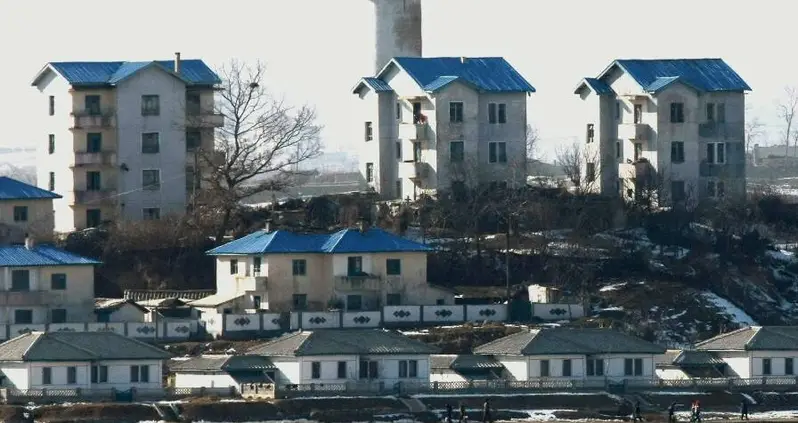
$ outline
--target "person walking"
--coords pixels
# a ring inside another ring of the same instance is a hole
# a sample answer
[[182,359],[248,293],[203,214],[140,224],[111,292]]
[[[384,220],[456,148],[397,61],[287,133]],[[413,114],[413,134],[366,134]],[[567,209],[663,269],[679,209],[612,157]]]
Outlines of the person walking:
[[696,400],[695,405],[695,421],[699,423],[702,421],[701,416],[701,410],[700,401]]
[[640,404],[639,400],[635,402],[635,404],[633,414],[633,422],[637,422],[638,421],[642,422],[643,421]]
[[446,423],[453,423],[453,411],[452,407],[448,402],[445,407],[446,411]]
[[490,406],[489,399],[485,399],[485,401],[483,405],[483,417],[482,419],[483,423],[492,423],[493,421],[492,419]]
[[461,402],[459,409],[460,411],[459,422],[461,423],[465,423],[467,422],[466,409],[465,404]]
[[668,408],[668,419],[669,423],[675,423],[676,419],[675,418],[676,402],[672,402]]
[[741,416],[741,420],[749,420],[748,411],[748,402],[744,398],[741,403],[740,410]]

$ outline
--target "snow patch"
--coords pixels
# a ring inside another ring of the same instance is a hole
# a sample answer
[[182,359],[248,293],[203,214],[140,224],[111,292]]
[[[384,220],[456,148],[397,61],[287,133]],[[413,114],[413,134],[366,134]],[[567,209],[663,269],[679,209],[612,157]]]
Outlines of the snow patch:
[[600,292],[604,292],[615,291],[627,285],[627,281],[622,283],[618,283],[605,286],[599,289]]
[[702,296],[718,308],[724,314],[730,317],[735,322],[742,325],[751,326],[757,325],[753,318],[729,301],[711,292],[702,292]]

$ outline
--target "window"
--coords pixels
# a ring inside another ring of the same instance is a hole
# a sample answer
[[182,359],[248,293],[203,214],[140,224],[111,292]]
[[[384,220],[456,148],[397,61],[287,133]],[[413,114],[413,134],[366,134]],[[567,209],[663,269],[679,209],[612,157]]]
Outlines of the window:
[[639,161],[642,157],[643,151],[643,147],[642,143],[634,143],[634,161]]
[[396,180],[396,192],[397,198],[401,199],[403,197],[402,180],[401,178]]
[[461,102],[449,102],[449,121],[452,123],[463,123],[463,118],[464,104]]
[[42,384],[44,385],[48,385],[52,384],[52,368],[50,367],[43,367],[42,370]]
[[725,185],[723,181],[714,181],[710,180],[707,184],[707,193],[708,197],[713,198],[722,198],[725,194]]
[[717,114],[716,118],[717,122],[721,123],[725,122],[725,114],[726,116],[725,109],[725,104],[723,103],[719,103],[716,107],[716,114]]
[[13,209],[13,218],[15,222],[27,222],[28,220],[28,210],[27,206],[14,206]]
[[49,176],[48,187],[50,191],[54,191],[55,189],[55,172],[49,172]]
[[707,163],[712,164],[725,164],[726,150],[726,143],[722,142],[716,143],[707,143]]
[[143,133],[142,136],[142,150],[141,150],[143,154],[155,154],[159,153],[159,133],[155,132],[149,133]]
[[503,124],[507,122],[506,104],[500,103],[498,106],[498,122],[499,124]]
[[373,163],[366,163],[366,181],[369,182],[373,182],[374,180],[374,167]]
[[87,133],[86,143],[87,145],[86,151],[90,153],[96,153],[101,152],[102,148],[102,133]]
[[586,359],[586,376],[604,376],[604,366],[603,359]]
[[48,137],[48,154],[52,155],[55,151],[55,135],[53,134],[49,134]]
[[314,379],[320,379],[321,377],[321,363],[316,361],[312,362],[311,363],[311,378]]
[[399,368],[399,378],[414,378],[418,377],[418,365],[417,360],[401,360],[398,362]]
[[301,311],[307,308],[307,294],[293,294],[292,299],[292,303],[294,311]]
[[616,101],[615,106],[615,118],[618,123],[622,122],[622,106],[620,101]]
[[570,359],[566,359],[562,360],[562,376],[567,377],[571,377],[572,375],[572,360]]
[[254,295],[253,298],[253,308],[257,310],[261,309],[261,296],[257,295]]
[[762,361],[762,375],[771,375],[772,373],[772,363],[770,358],[763,358]]
[[464,161],[464,141],[452,141],[449,146],[450,152],[450,162],[457,163]]
[[12,270],[11,274],[12,278],[12,282],[11,291],[30,291],[30,271],[25,269],[19,269],[17,270]]
[[492,124],[502,124],[506,123],[506,104],[502,103],[489,103],[488,107],[489,123]]
[[348,276],[357,276],[363,274],[362,263],[362,256],[352,256],[348,258]]
[[395,293],[388,293],[386,296],[386,305],[391,306],[396,306],[401,305],[401,294]]
[[402,119],[402,108],[401,103],[397,102],[396,105],[396,119],[399,121],[403,120]]
[[253,260],[253,273],[255,276],[259,276],[261,272],[262,258],[260,257],[254,257]]
[[52,310],[51,311],[51,323],[66,323],[67,321],[67,313],[66,309],[54,309]]
[[130,382],[135,383],[148,383],[150,378],[149,377],[149,365],[134,365],[130,367]]
[[489,145],[489,163],[506,163],[507,161],[506,142],[490,142]]
[[673,203],[679,203],[684,201],[686,197],[685,186],[685,182],[678,180],[672,180],[671,183],[671,198]]
[[186,92],[186,114],[194,116],[201,114],[201,95],[197,92]]
[[365,360],[361,360],[359,364],[359,379],[374,379],[378,378],[378,363],[375,361]]
[[90,228],[92,227],[96,227],[100,225],[102,221],[102,215],[100,209],[86,209],[86,226]]
[[29,309],[16,309],[14,312],[14,324],[32,324],[33,316],[33,311]]
[[705,117],[707,122],[711,122],[715,121],[715,104],[713,103],[707,103],[706,106],[706,110]]
[[620,141],[616,141],[615,146],[615,155],[616,159],[621,159],[622,157],[621,151],[622,153],[621,145],[622,145]]
[[337,364],[337,378],[340,379],[346,379],[347,377],[347,362],[345,361],[339,361]]
[[417,141],[416,141],[414,142],[413,143],[413,161],[416,162],[420,162],[422,159],[422,149],[421,142]]
[[346,302],[346,311],[357,311],[362,310],[362,296],[353,294],[354,295],[347,295]]
[[642,123],[642,119],[643,111],[642,104],[634,104],[633,107],[633,120],[635,124],[640,124]]
[[50,116],[54,116],[55,112],[55,97],[53,96],[49,96],[49,114]]
[[238,274],[238,261],[237,259],[234,259],[230,260],[230,273],[231,275],[235,275]]
[[185,132],[186,143],[186,147],[187,151],[193,151],[200,147],[201,143],[201,131],[197,130],[189,130]]
[[638,358],[639,359],[625,359],[624,364],[624,372],[625,376],[643,376],[643,360]]
[[591,162],[587,162],[589,163],[586,163],[586,181],[589,182],[594,182],[596,178],[596,172],[595,163]]
[[305,259],[293,259],[292,262],[292,274],[295,276],[305,276],[307,271],[306,266],[307,264]]
[[108,367],[103,365],[93,365],[91,368],[91,383],[108,383]]
[[684,142],[678,141],[673,141],[671,144],[671,163],[683,163],[685,159],[684,154]]
[[67,282],[67,277],[65,273],[55,273],[51,275],[51,290],[66,290]]
[[401,161],[402,159],[402,145],[401,141],[397,141],[396,144],[396,154],[397,160]]
[[142,116],[158,116],[160,113],[160,104],[158,95],[141,95],[141,112]]
[[89,191],[97,191],[101,190],[101,173],[98,171],[87,171],[86,174],[86,189]]
[[684,123],[684,103],[670,103],[670,123]]
[[372,122],[368,121],[370,122],[365,122],[365,131],[364,138],[365,136],[365,141],[369,141],[373,140],[373,127]]
[[540,377],[549,377],[550,375],[550,364],[549,360],[540,360]]
[[785,358],[785,375],[794,375],[794,359],[792,358]]
[[594,124],[590,123],[588,125],[587,123],[586,134],[586,143],[590,143],[594,141]]
[[142,185],[143,189],[148,190],[160,190],[160,170],[154,169],[146,169],[142,171]]
[[489,103],[488,108],[488,120],[490,124],[496,124],[497,122],[497,104],[495,103]]
[[67,379],[66,383],[70,385],[77,384],[77,368],[73,366],[69,367],[67,367]]
[[386,259],[386,271],[387,275],[401,275],[401,259]]
[[89,115],[96,116],[101,114],[100,99],[100,95],[85,95],[85,112]]
[[160,208],[144,208],[143,211],[143,220],[159,220],[160,218]]

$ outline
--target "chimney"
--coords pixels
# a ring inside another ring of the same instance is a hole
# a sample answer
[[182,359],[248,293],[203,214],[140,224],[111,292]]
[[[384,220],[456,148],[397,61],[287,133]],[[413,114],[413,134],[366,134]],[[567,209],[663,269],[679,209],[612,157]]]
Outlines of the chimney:
[[26,233],[25,236],[25,244],[24,244],[26,249],[31,250],[34,248],[35,244],[34,240],[30,235]]
[[466,57],[462,57],[460,58],[461,64],[465,64],[467,59]]
[[181,53],[176,51],[175,55],[174,66],[174,72],[179,74],[181,70]]
[[267,219],[264,226],[264,231],[267,232],[267,233],[271,231],[271,225],[272,221],[271,219]]

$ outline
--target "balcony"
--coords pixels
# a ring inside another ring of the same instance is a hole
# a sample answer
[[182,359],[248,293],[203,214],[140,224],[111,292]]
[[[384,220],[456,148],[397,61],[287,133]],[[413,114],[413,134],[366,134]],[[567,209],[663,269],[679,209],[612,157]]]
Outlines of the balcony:
[[404,161],[399,163],[399,178],[422,179],[426,177],[426,167],[424,162],[416,161]]
[[56,304],[64,301],[64,295],[53,291],[43,290],[21,291],[8,291],[4,290],[0,292],[0,306],[7,306],[11,307],[16,306],[30,306]]
[[623,123],[618,125],[618,138],[626,140],[651,140],[651,130],[650,125],[643,123]]
[[73,120],[73,127],[70,129],[107,129],[116,127],[116,117],[115,113],[110,111],[99,114],[90,114],[84,111],[72,112]]
[[252,288],[246,290],[257,291],[267,291],[267,283],[268,279],[267,276],[257,275],[253,275],[251,276],[236,276],[236,281],[239,285],[243,284]]
[[115,204],[117,194],[116,190],[74,190],[75,200],[75,204],[79,205],[94,206]]
[[420,141],[428,139],[428,124],[426,123],[412,124],[414,123],[399,123],[398,138],[404,140]]
[[737,139],[743,139],[745,131],[744,128],[744,124],[740,123],[712,122],[707,122],[699,124],[699,137],[704,138],[719,138],[724,139],[728,138]]
[[70,166],[73,168],[77,167],[98,166],[116,166],[117,161],[115,152],[75,152],[74,164]]
[[189,111],[186,116],[186,126],[196,128],[216,128],[224,126],[224,117],[222,114],[211,111],[194,110],[196,111]]
[[379,276],[369,275],[363,275],[359,276],[335,276],[334,285],[336,291],[380,291],[382,287],[381,279]]

